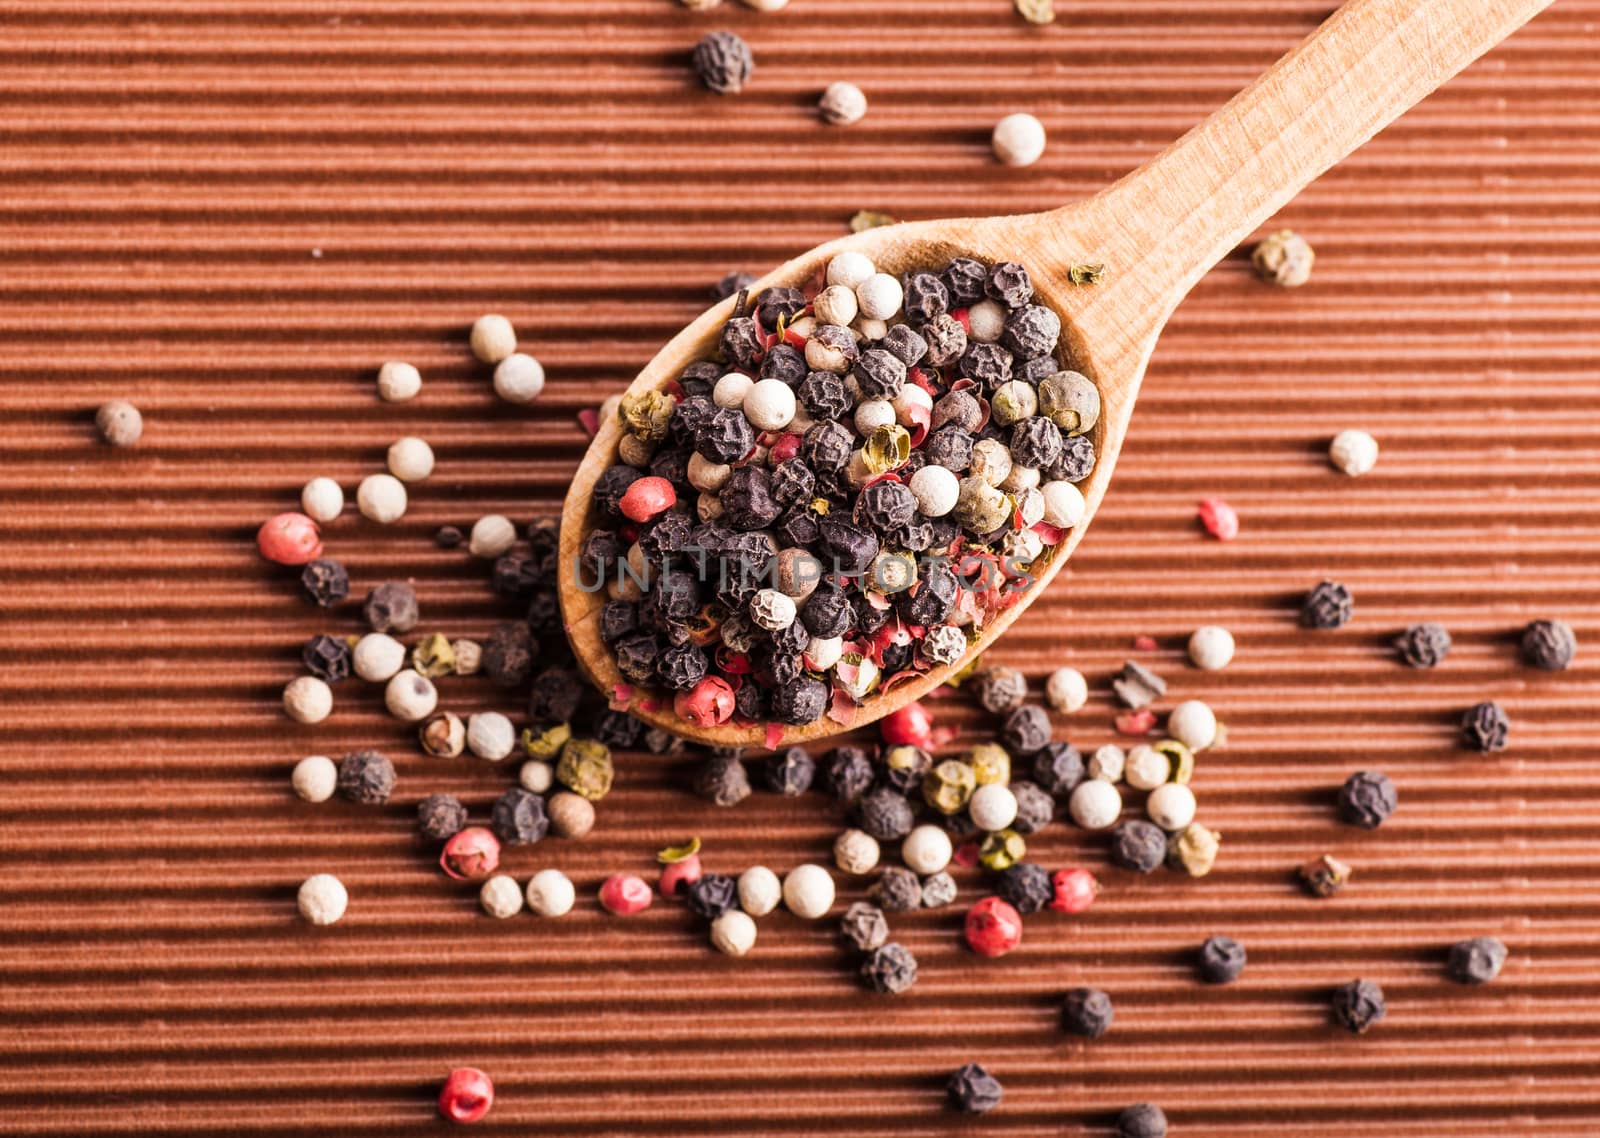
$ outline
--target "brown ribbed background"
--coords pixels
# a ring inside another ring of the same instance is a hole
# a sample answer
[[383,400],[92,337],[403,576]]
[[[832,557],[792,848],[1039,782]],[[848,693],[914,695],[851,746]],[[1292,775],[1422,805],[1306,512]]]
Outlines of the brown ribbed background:
[[[607,871],[647,871],[656,847],[698,833],[714,871],[824,859],[840,820],[820,795],[717,811],[687,794],[676,761],[630,758],[591,838],[512,852],[513,873],[563,867],[583,894],[570,919],[490,921],[411,836],[415,801],[451,789],[481,810],[515,775],[477,762],[425,762],[358,680],[341,685],[328,723],[295,728],[277,707],[305,636],[358,629],[355,604],[325,618],[253,550],[253,529],[320,473],[353,487],[400,434],[430,439],[439,463],[402,523],[384,530],[347,516],[326,533],[358,584],[414,578],[428,630],[480,635],[500,616],[481,565],[432,545],[432,529],[497,509],[522,520],[555,507],[585,443],[574,414],[624,383],[730,268],[761,269],[832,235],[863,206],[913,218],[1039,209],[1096,190],[1199,120],[1318,24],[1326,0],[1060,0],[1056,26],[1029,28],[1004,0],[799,0],[775,16],[732,5],[696,16],[668,0],[77,2],[0,4],[0,610],[2,617],[0,1132],[23,1135],[413,1134],[440,1128],[431,1100],[451,1065],[481,1065],[500,1088],[486,1131],[560,1135],[1097,1134],[1126,1102],[1159,1101],[1182,1136],[1591,1135],[1600,1123],[1600,783],[1593,747],[1600,724],[1600,458],[1597,0],[1564,0],[1303,194],[1284,215],[1319,251],[1313,284],[1293,293],[1261,287],[1235,255],[1183,304],[1157,350],[1114,490],[1070,570],[994,655],[1035,675],[1069,662],[1094,678],[1095,700],[1057,731],[1085,748],[1111,739],[1105,681],[1144,632],[1176,698],[1211,700],[1231,732],[1194,776],[1204,819],[1226,836],[1219,870],[1202,882],[1105,870],[1102,901],[1084,918],[1031,918],[1021,952],[983,965],[960,949],[958,909],[893,922],[922,961],[922,982],[899,1000],[861,993],[831,924],[770,917],[746,961],[716,956],[679,906],[623,921],[598,914],[593,888]],[[286,781],[296,758],[376,744],[398,757],[401,787],[388,809],[300,803]],[[502,406],[463,347],[467,325],[488,309],[508,313],[552,377],[536,408]],[[688,48],[717,26],[747,35],[759,62],[747,94],[717,100],[687,78]],[[1511,633],[1541,615],[1567,618],[1587,645],[1575,669],[1552,677],[1520,667]],[[1397,780],[1401,810],[1371,835],[1332,821],[1334,788],[1364,767]],[[1512,947],[1502,980],[1480,991],[1443,980],[1442,950],[1458,937],[1494,933]],[[1039,114],[1052,142],[1036,168],[1003,171],[986,152],[989,126],[1016,108]],[[1359,975],[1383,983],[1390,1017],[1359,1040],[1327,1023],[1327,988]],[[1114,1032],[1088,1047],[1057,1030],[1059,994],[1087,981],[1115,996]],[[1293,597],[1326,574],[1354,588],[1356,621],[1336,634],[1296,630]],[[1394,629],[1425,617],[1447,623],[1458,646],[1436,673],[1404,670],[1385,647]],[[976,1122],[942,1108],[943,1076],[972,1059],[1005,1081],[1005,1104]],[[1512,747],[1486,759],[1456,749],[1459,709],[1488,697],[1510,709]],[[1243,938],[1251,964],[1235,986],[1202,988],[1189,954],[1212,931]],[[295,886],[322,870],[349,883],[348,918],[320,931],[296,919]],[[1327,469],[1326,440],[1346,425],[1370,428],[1384,445],[1378,469],[1355,481]],[[118,453],[94,441],[92,407],[119,395],[145,409],[144,444]],[[1326,850],[1355,865],[1355,882],[1331,903],[1301,896],[1292,868]],[[872,113],[844,131],[814,122],[816,92],[840,77],[864,86]],[[1238,661],[1219,675],[1186,666],[1183,640],[1207,621],[1234,629]],[[1039,861],[1104,866],[1102,842],[1057,825],[1033,844]],[[427,382],[415,403],[380,404],[372,373],[387,358],[414,360]],[[1200,536],[1194,505],[1222,494],[1244,518],[1233,545]],[[479,681],[449,680],[443,702],[461,712],[496,705]],[[958,696],[941,704],[970,741],[982,727]]]

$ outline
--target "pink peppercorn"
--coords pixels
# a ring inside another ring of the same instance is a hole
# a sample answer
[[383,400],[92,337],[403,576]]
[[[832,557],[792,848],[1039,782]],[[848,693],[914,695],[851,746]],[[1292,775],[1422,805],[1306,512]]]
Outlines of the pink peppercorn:
[[650,886],[636,875],[617,874],[607,878],[600,888],[599,897],[602,906],[612,913],[618,915],[633,915],[650,907],[654,896]]
[[258,548],[262,556],[271,561],[286,565],[303,565],[320,557],[323,551],[317,523],[303,513],[286,512],[267,520],[258,530],[257,539]]
[[1114,721],[1115,729],[1121,734],[1133,736],[1147,735],[1154,727],[1156,722],[1156,715],[1150,708],[1128,711],[1118,715]]
[[674,710],[681,719],[699,726],[713,726],[727,722],[732,716],[735,705],[734,692],[730,685],[719,677],[709,676],[698,682],[694,688],[687,692],[680,692],[674,699]]
[[920,702],[913,701],[884,717],[880,722],[880,730],[883,741],[890,745],[907,745],[925,748],[929,745],[933,724],[932,716]]
[[492,874],[499,865],[501,846],[499,839],[488,829],[481,827],[469,827],[454,834],[445,845],[440,858],[440,865],[449,876],[458,880],[480,880]]
[[441,1090],[438,1102],[440,1113],[449,1120],[460,1123],[476,1123],[486,1116],[493,1104],[494,1088],[490,1077],[479,1068],[461,1067],[451,1071]]
[[799,453],[802,441],[802,435],[791,432],[784,432],[779,435],[770,446],[768,460],[770,465],[775,468],[795,458]]
[[999,897],[991,896],[980,901],[969,910],[965,918],[964,933],[966,941],[973,951],[982,956],[992,958],[1003,956],[1019,946],[1022,933],[1022,922],[1019,913],[1011,904]]
[[1220,541],[1230,541],[1237,537],[1240,529],[1239,521],[1236,511],[1220,498],[1206,498],[1199,501],[1199,518],[1206,531]]
[[658,882],[658,889],[662,896],[671,898],[686,890],[687,886],[701,879],[703,872],[699,856],[695,854],[666,865],[662,869]]
[[1155,638],[1146,634],[1140,634],[1133,639],[1132,645],[1135,650],[1140,651],[1155,651],[1159,646]]
[[1052,877],[1054,896],[1048,903],[1049,907],[1058,911],[1071,914],[1083,912],[1091,906],[1099,889],[1098,880],[1086,869],[1075,867],[1057,871]]
[[677,495],[672,485],[665,477],[647,476],[638,479],[629,486],[620,500],[620,511],[632,521],[643,523],[651,521],[676,505]]

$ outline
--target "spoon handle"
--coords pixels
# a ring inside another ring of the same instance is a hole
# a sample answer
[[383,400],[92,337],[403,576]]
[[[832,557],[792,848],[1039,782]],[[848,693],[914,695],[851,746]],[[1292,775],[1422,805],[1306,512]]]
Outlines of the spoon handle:
[[[1154,332],[1198,279],[1314,179],[1548,5],[1552,0],[1348,0],[1322,26],[1242,92],[1151,161],[1086,204],[1098,223],[1093,227],[1111,245],[1091,258],[1110,263],[1118,289],[1141,294],[1139,308]],[[1082,230],[1068,210],[1058,211],[1064,230]],[[1126,294],[1117,308],[1129,311]]]

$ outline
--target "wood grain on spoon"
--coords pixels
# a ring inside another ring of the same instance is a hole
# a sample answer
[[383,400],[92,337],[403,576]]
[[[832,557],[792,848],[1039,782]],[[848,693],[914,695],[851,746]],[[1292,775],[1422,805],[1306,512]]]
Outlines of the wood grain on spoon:
[[[1099,461],[1081,487],[1088,508],[1083,522],[1033,567],[1034,580],[1020,602],[992,619],[961,662],[932,670],[862,704],[850,726],[825,717],[809,725],[783,727],[783,743],[819,739],[877,719],[941,684],[1017,620],[1069,558],[1106,493],[1151,352],[1171,312],[1201,276],[1311,181],[1545,7],[1552,0],[1351,0],[1264,75],[1155,159],[1091,199],[1047,212],[1007,217],[916,222],[870,230],[822,245],[784,264],[752,286],[801,285],[845,249],[863,252],[885,272],[935,266],[959,255],[1027,265],[1039,300],[1063,316],[1062,359],[1095,381],[1102,395],[1102,417],[1092,433]],[[574,478],[562,511],[560,596],[568,634],[581,667],[606,694],[623,680],[596,624],[607,595],[579,589],[574,569],[590,520],[590,500],[596,479],[615,459],[622,432],[614,419],[603,423]],[[696,360],[715,358],[718,333],[731,313],[732,299],[710,309],[671,340],[641,372],[628,392],[659,388]],[[651,709],[634,700],[629,710],[651,724],[707,744],[765,746],[765,725],[699,728],[679,719],[665,696]],[[1087,287],[1070,284],[1068,268],[1084,261],[1108,265],[1106,281]]]

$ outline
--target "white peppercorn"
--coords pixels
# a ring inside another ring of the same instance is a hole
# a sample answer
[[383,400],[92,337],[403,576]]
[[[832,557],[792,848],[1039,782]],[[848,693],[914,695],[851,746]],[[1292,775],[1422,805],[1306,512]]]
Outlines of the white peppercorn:
[[474,755],[492,762],[499,762],[510,755],[515,745],[515,730],[510,720],[502,714],[490,711],[477,713],[469,716],[467,730],[467,747]]
[[1099,779],[1112,783],[1120,782],[1124,774],[1126,756],[1122,748],[1115,744],[1104,744],[1095,750],[1088,761],[1087,770],[1090,778]]
[[412,669],[404,669],[389,679],[385,689],[385,706],[391,714],[405,722],[416,722],[425,718],[435,710],[438,700],[437,689],[431,680]]
[[1218,726],[1216,716],[1210,707],[1201,700],[1188,700],[1177,705],[1168,716],[1167,733],[1193,751],[1201,751],[1211,746],[1216,740]]
[[758,627],[768,631],[777,632],[789,628],[796,620],[797,608],[794,600],[777,589],[761,589],[751,601],[749,610],[751,619]]
[[525,789],[536,794],[543,794],[550,790],[554,782],[554,769],[550,763],[539,760],[529,760],[523,763],[519,771],[519,784]]
[[969,477],[981,478],[990,487],[998,487],[1010,473],[1012,462],[1011,453],[1004,444],[994,439],[982,439],[973,445],[968,471]]
[[988,784],[977,787],[968,803],[968,812],[972,821],[980,830],[992,833],[1007,828],[1016,818],[1018,806],[1016,798],[1008,787],[1000,784]]
[[872,260],[863,254],[855,251],[845,251],[834,256],[827,265],[826,278],[828,285],[841,285],[852,290],[876,273],[876,267]]
[[421,390],[422,380],[418,369],[411,364],[397,361],[383,363],[378,372],[376,386],[381,399],[388,402],[403,402],[414,398]]
[[1098,778],[1091,778],[1079,784],[1074,790],[1069,801],[1069,809],[1074,822],[1082,828],[1095,831],[1108,829],[1116,823],[1122,808],[1121,794],[1112,783]]
[[835,886],[832,877],[824,867],[812,863],[795,867],[784,879],[782,893],[784,903],[797,917],[810,920],[824,916],[832,906],[835,898]]
[[493,560],[508,552],[515,544],[517,537],[517,527],[504,515],[492,514],[481,517],[473,524],[468,541],[469,552],[480,559]]
[[860,315],[873,319],[886,321],[898,312],[903,300],[903,289],[898,279],[886,273],[877,272],[858,284],[855,288]]
[[818,294],[813,303],[813,310],[819,324],[846,326],[856,319],[859,311],[859,305],[853,288],[840,284],[828,286]]
[[993,130],[991,140],[992,148],[997,159],[1004,164],[1013,167],[1023,167],[1033,164],[1042,156],[1046,145],[1046,134],[1043,125],[1035,116],[1025,113],[1014,113],[1000,120]]
[[1354,477],[1367,473],[1374,467],[1379,455],[1379,444],[1373,436],[1364,430],[1346,429],[1334,436],[1329,446],[1329,457],[1333,466],[1347,475]]
[[303,512],[315,521],[326,524],[339,518],[344,506],[344,493],[336,481],[327,477],[317,477],[308,481],[302,489],[301,502]]
[[515,916],[522,911],[524,903],[523,890],[510,875],[496,874],[484,882],[480,889],[480,905],[489,916],[499,919],[505,919]]
[[326,719],[332,710],[333,698],[331,689],[326,682],[314,676],[301,676],[291,681],[283,690],[282,701],[284,709],[290,718],[301,724],[314,724]]
[[510,321],[501,314],[485,314],[475,322],[470,333],[470,346],[475,357],[481,362],[492,365],[500,363],[515,352],[517,345],[516,333]]
[[787,6],[789,0],[741,0],[747,7],[763,12],[775,12]]
[[1192,663],[1201,670],[1212,671],[1224,669],[1232,660],[1235,650],[1235,640],[1228,630],[1219,626],[1202,626],[1192,633],[1188,643],[1188,653]]
[[726,409],[742,409],[745,398],[756,382],[753,378],[741,372],[729,372],[718,379],[712,390],[712,399],[717,406]]
[[1003,333],[1008,312],[1006,308],[993,299],[985,299],[971,306],[968,310],[968,319],[970,326],[968,337],[969,341],[981,343],[990,343],[997,342]]
[[468,676],[476,674],[481,670],[482,648],[478,641],[463,638],[452,642],[451,649],[454,655],[454,674],[462,676]]
[[[850,82],[838,81],[829,85],[819,100],[819,110],[822,120],[831,125],[851,125],[863,118],[867,110],[867,100],[860,88]],[[829,322],[849,323],[845,320]]]
[[[1006,492],[1013,494],[1024,494],[1036,491],[1040,485],[1042,476],[1038,468],[1016,465],[1014,461],[1011,471],[999,487]],[[1041,497],[1040,503],[1041,514],[1033,520],[1036,522],[1041,519],[1043,502]]]
[[955,473],[940,465],[927,465],[916,471],[910,479],[909,487],[917,503],[917,510],[923,516],[929,518],[943,517],[954,509],[959,495],[959,478]]
[[581,839],[592,831],[596,821],[596,811],[592,802],[577,793],[562,791],[551,796],[546,803],[546,809],[552,831],[562,838]]
[[390,524],[400,519],[406,512],[408,499],[404,484],[390,474],[373,474],[362,480],[358,487],[357,502],[361,514],[369,520],[382,524]]
[[1151,821],[1165,831],[1176,832],[1185,830],[1194,820],[1197,807],[1195,796],[1189,785],[1169,781],[1152,790],[1146,802],[1146,812]]
[[793,389],[781,380],[770,378],[757,381],[749,388],[742,402],[742,408],[747,419],[760,431],[780,431],[792,421],[796,408],[796,398]]
[[537,399],[545,387],[546,375],[543,366],[535,357],[519,352],[514,352],[498,363],[493,374],[493,388],[497,396],[504,401],[516,405],[526,405]]
[[775,910],[783,897],[783,887],[777,875],[764,866],[756,866],[745,871],[738,879],[737,888],[740,908],[753,917],[761,917],[769,914]]
[[300,886],[297,897],[297,904],[301,916],[312,925],[321,926],[331,925],[342,918],[348,906],[348,894],[346,888],[338,878],[330,874],[323,873],[310,876]]
[[418,482],[426,479],[433,472],[435,460],[432,448],[423,439],[407,435],[397,440],[387,450],[387,466],[391,474],[403,482]]
[[887,320],[874,318],[862,314],[853,322],[852,327],[858,339],[865,341],[880,341],[887,333],[888,329]]
[[337,784],[337,768],[331,759],[325,756],[316,755],[303,758],[292,768],[291,783],[294,791],[303,800],[313,803],[326,802],[334,796]]
[[1082,673],[1075,669],[1063,667],[1051,673],[1047,680],[1045,692],[1047,702],[1053,710],[1064,713],[1071,713],[1080,709],[1086,704],[1088,696],[1087,680]]
[[1081,491],[1073,484],[1059,479],[1044,484],[1041,490],[1044,500],[1043,520],[1048,524],[1063,529],[1071,528],[1081,523],[1086,512],[1086,503]]
[[111,446],[120,448],[135,445],[142,436],[142,415],[133,404],[125,400],[112,400],[100,406],[96,412],[95,423],[102,440]]
[[880,847],[876,839],[859,829],[848,829],[839,834],[833,845],[834,862],[841,872],[855,876],[860,876],[870,872],[877,866],[880,858]]
[[525,894],[528,907],[535,915],[546,917],[560,917],[566,915],[573,908],[575,901],[575,886],[565,874],[555,869],[545,869],[535,874],[528,883]]
[[907,868],[920,875],[927,875],[940,872],[948,866],[953,856],[953,844],[948,832],[942,827],[930,824],[916,826],[905,838],[901,847],[901,858]]
[[854,416],[854,423],[858,434],[864,437],[871,435],[874,430],[894,424],[898,419],[891,401],[881,399],[870,399],[862,401],[857,407]]
[[352,668],[359,677],[369,682],[386,682],[404,667],[407,654],[404,644],[384,633],[369,633],[358,640],[352,653]]
[[1270,234],[1257,245],[1252,254],[1252,266],[1257,277],[1266,283],[1285,288],[1299,287],[1309,280],[1315,257],[1313,249],[1306,240],[1294,231],[1286,229]]
[[961,658],[968,646],[967,636],[962,629],[954,625],[946,624],[936,626],[928,630],[921,647],[922,654],[931,665],[942,666],[952,664]]
[[1171,760],[1148,744],[1138,744],[1128,752],[1124,775],[1128,784],[1136,789],[1151,790],[1169,781],[1171,770]]
[[726,910],[711,923],[710,938],[714,947],[725,954],[736,957],[743,957],[753,948],[757,938],[757,927],[755,921],[745,912],[735,907]]

